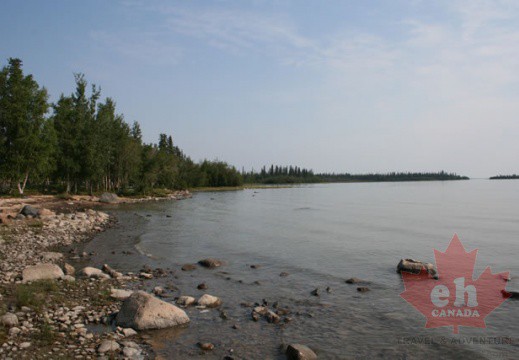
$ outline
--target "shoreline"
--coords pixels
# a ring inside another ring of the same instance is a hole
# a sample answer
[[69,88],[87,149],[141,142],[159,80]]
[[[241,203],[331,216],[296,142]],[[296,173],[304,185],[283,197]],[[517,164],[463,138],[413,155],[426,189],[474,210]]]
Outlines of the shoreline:
[[137,281],[140,276],[133,274],[121,274],[116,271],[110,275],[100,270],[94,274],[86,274],[78,265],[88,266],[95,254],[78,251],[89,243],[94,238],[116,224],[117,219],[101,210],[118,208],[118,204],[141,203],[147,201],[178,200],[192,197],[188,191],[172,193],[166,198],[155,198],[151,197],[136,199],[123,198],[107,204],[101,203],[96,198],[79,196],[68,199],[59,199],[53,196],[36,196],[25,198],[0,198],[0,359],[19,358],[23,359],[60,358],[94,359],[106,355],[102,344],[118,342],[121,358],[145,359],[154,357],[145,336],[113,325],[113,314],[119,311],[122,302],[112,296],[111,289],[133,288],[132,283]]

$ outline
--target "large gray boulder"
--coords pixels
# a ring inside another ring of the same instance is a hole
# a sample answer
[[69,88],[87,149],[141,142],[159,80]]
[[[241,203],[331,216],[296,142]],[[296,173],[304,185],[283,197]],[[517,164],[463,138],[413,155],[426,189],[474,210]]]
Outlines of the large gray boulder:
[[115,203],[119,202],[119,198],[116,194],[112,193],[104,193],[100,196],[99,201],[99,202],[106,203]]
[[401,259],[397,266],[397,272],[400,273],[404,271],[410,273],[415,274],[419,274],[423,270],[427,271],[433,278],[438,278],[436,269],[435,269],[433,264],[419,261],[412,259]]
[[29,266],[24,269],[22,273],[22,282],[26,283],[28,282],[40,280],[57,279],[61,278],[65,275],[62,270],[58,265],[47,263],[39,264],[33,266]]
[[190,320],[185,311],[169,303],[163,301],[143,291],[137,291],[125,300],[116,318],[117,325],[126,328],[130,327],[136,330],[158,329],[166,328],[189,323]]
[[39,210],[34,207],[30,205],[25,205],[20,212],[21,215],[28,216],[37,217],[39,214]]

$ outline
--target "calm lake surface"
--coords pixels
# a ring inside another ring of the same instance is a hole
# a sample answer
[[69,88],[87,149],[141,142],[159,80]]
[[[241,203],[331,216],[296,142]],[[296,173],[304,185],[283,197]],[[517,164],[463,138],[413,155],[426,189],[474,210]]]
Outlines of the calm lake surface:
[[[470,180],[466,181],[432,182],[324,184],[278,189],[261,189],[230,192],[196,193],[190,200],[147,204],[119,211],[123,223],[136,214],[142,218],[135,245],[154,264],[177,270],[178,276],[173,282],[182,295],[200,296],[203,292],[196,289],[196,283],[206,282],[210,288],[205,292],[222,297],[229,320],[222,320],[216,310],[204,313],[196,309],[187,310],[192,322],[188,329],[156,332],[152,335],[161,344],[158,354],[166,358],[200,357],[205,358],[220,358],[232,352],[237,359],[282,359],[280,345],[296,342],[308,345],[323,359],[422,358],[513,359],[519,356],[519,301],[509,299],[487,318],[487,329],[460,328],[460,335],[452,335],[452,328],[424,329],[425,318],[399,295],[404,289],[403,282],[394,269],[401,258],[412,258],[435,263],[433,249],[444,251],[456,232],[467,250],[479,249],[474,277],[478,277],[488,264],[494,272],[510,271],[512,277],[519,276],[519,181]],[[285,326],[250,321],[250,309],[241,307],[240,302],[261,302],[265,297],[270,302],[277,301],[292,311],[292,321]],[[180,264],[193,263],[208,256],[225,260],[228,265],[216,270],[199,269],[191,273],[178,272]],[[513,337],[513,344],[471,344],[470,337],[492,338]],[[344,279],[356,277],[371,281],[369,293],[357,293],[355,285],[345,284]],[[211,354],[200,354],[195,345],[198,341],[211,341],[217,346]],[[120,256],[114,266],[133,270],[134,264]],[[315,287],[321,290],[320,298],[309,294]],[[514,278],[508,285],[509,289],[519,289]],[[232,324],[239,324],[240,330],[231,329]],[[290,273],[288,277],[279,277],[280,272]],[[257,269],[250,269],[251,264],[262,265]],[[113,232],[104,236],[113,238]],[[102,246],[99,240],[93,246]]]

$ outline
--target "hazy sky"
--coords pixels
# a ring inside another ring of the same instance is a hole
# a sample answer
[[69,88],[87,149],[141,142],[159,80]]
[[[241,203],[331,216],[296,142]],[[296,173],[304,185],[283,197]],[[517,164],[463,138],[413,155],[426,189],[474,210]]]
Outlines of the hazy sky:
[[428,1],[411,0],[407,1],[281,1],[19,1],[1,0],[0,5],[0,50],[2,66],[8,57],[21,57],[27,72],[48,88],[54,101],[61,92],[73,92],[73,72],[83,72],[88,80],[101,86],[104,96],[113,97],[128,122],[141,121],[146,141],[156,141],[160,131],[172,134],[175,142],[197,161],[204,158],[225,160],[239,168],[258,168],[264,164],[294,164],[322,171],[350,172],[446,170],[477,177],[505,173],[519,173],[519,1]]

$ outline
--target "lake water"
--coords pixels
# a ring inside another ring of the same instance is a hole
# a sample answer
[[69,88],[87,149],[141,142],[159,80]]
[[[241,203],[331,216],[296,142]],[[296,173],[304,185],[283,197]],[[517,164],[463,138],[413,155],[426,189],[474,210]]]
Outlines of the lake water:
[[[194,308],[187,310],[192,322],[188,329],[153,332],[158,345],[158,354],[164,358],[219,358],[232,353],[236,359],[283,359],[280,345],[296,342],[306,344],[316,351],[321,359],[422,358],[514,359],[519,355],[519,301],[510,299],[488,316],[486,329],[460,328],[460,335],[452,335],[452,328],[424,329],[425,318],[399,295],[404,289],[402,280],[395,270],[400,258],[413,258],[434,263],[433,249],[444,251],[456,232],[467,250],[479,249],[474,277],[478,277],[488,264],[494,272],[510,271],[512,277],[519,274],[519,181],[470,180],[466,181],[432,182],[322,184],[289,188],[206,193],[196,193],[190,200],[149,204],[118,211],[122,222],[132,222],[130,215],[140,218],[136,246],[153,264],[176,269],[177,278],[171,280],[183,295],[199,296],[203,292],[196,289],[196,283],[206,282],[210,288],[206,292],[222,298],[228,319],[224,321],[217,310],[202,313]],[[292,321],[285,326],[251,321],[249,308],[240,307],[240,302],[261,302],[263,298],[290,309]],[[190,273],[178,271],[181,264],[194,262],[207,256],[226,260],[227,266],[213,270],[199,269]],[[371,281],[369,293],[358,293],[355,286],[343,282],[351,276]],[[202,355],[196,347],[198,341],[212,342],[217,346],[213,352]],[[112,264],[127,270],[137,265],[119,256]],[[503,338],[512,338],[512,344],[495,344]],[[321,296],[315,297],[310,294],[315,287],[321,289]],[[101,248],[103,237],[91,246]],[[518,288],[514,278],[507,286]],[[105,239],[116,234],[115,230],[104,235]],[[288,277],[279,277],[280,272],[290,273]],[[249,268],[251,264],[261,265],[258,269]],[[472,337],[478,337],[476,344],[470,342]],[[240,325],[238,330],[230,328],[234,324]]]

